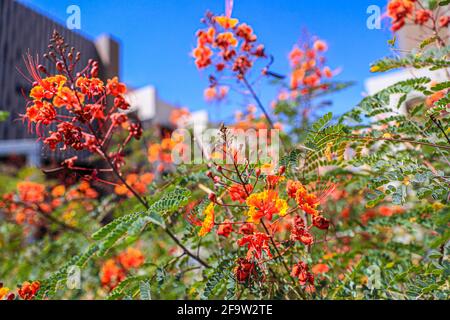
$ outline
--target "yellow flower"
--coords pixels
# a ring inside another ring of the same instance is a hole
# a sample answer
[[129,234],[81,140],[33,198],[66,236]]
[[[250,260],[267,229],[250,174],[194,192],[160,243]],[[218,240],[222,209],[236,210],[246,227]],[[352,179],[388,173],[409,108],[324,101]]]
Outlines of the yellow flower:
[[239,22],[238,19],[232,18],[230,18],[226,16],[216,16],[214,19],[219,25],[225,29],[234,28],[238,23]]
[[3,300],[6,296],[10,290],[10,289],[6,287],[2,287],[1,289],[0,287],[0,300]]
[[379,71],[380,69],[380,67],[376,65],[375,65],[370,68],[370,72],[374,73]]
[[438,211],[445,207],[445,205],[440,202],[436,202],[432,204],[432,208],[436,211]]
[[214,204],[210,203],[207,207],[204,212],[205,218],[202,224],[201,230],[199,231],[198,235],[202,237],[209,233],[212,229],[214,225]]
[[53,188],[51,193],[54,198],[55,196],[55,198],[63,196],[65,193],[65,186],[63,185],[58,185]]

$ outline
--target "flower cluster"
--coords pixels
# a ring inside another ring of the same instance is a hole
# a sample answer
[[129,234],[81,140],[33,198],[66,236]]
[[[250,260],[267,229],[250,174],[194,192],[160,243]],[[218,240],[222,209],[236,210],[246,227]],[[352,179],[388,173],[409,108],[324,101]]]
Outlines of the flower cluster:
[[[25,281],[17,288],[17,297],[18,297],[23,300],[31,300],[35,299],[36,296],[41,286],[41,285],[39,281],[35,281],[29,282],[30,281]],[[4,285],[0,281],[0,300],[15,300],[16,298],[16,294],[12,293],[10,289],[10,288],[2,286]]]
[[145,258],[141,251],[137,248],[129,247],[124,251],[120,253],[113,259],[109,259],[103,263],[100,273],[101,275],[101,282],[103,286],[112,290],[121,282],[125,279],[128,272],[133,269],[137,269],[144,264]]
[[291,276],[298,279],[300,285],[304,285],[309,284],[313,286],[314,284],[314,276],[313,274],[309,272],[309,268],[307,264],[305,262],[301,261],[294,265],[291,272]]
[[35,297],[40,288],[40,282],[38,281],[34,281],[30,283],[31,282],[25,281],[18,290],[18,296],[24,300],[33,300]]
[[323,54],[328,50],[328,46],[324,41],[317,39],[314,41],[304,41],[300,46],[295,44],[289,55],[289,59],[292,70],[290,77],[290,81],[291,97],[294,98],[299,95],[306,95],[318,90],[325,90],[329,87],[323,83],[325,79],[329,79],[333,77],[335,73],[329,67],[325,65],[326,60]]
[[197,32],[197,46],[192,52],[196,65],[198,69],[214,68],[215,75],[210,74],[210,87],[205,90],[204,96],[207,101],[218,100],[224,99],[229,90],[229,86],[223,86],[219,85],[218,78],[236,77],[237,79],[242,80],[253,66],[257,60],[266,57],[263,44],[257,44],[257,38],[252,29],[247,23],[239,23],[238,19],[233,18],[229,15],[217,16],[211,13],[207,13],[205,18],[201,20],[205,24],[205,28]]
[[391,30],[395,32],[401,29],[409,22],[413,24],[422,25],[431,24],[432,29],[437,27],[444,28],[448,27],[450,23],[450,16],[445,14],[438,16],[431,10],[425,7],[420,0],[391,0],[388,5],[387,14],[392,20],[392,25]]
[[[50,215],[53,211],[60,208],[64,208],[62,215],[62,222],[67,217],[66,213],[70,212],[72,207],[81,205],[88,210],[93,209],[93,203],[98,197],[98,193],[86,180],[80,183],[72,186],[67,186],[60,184],[53,186],[47,186],[41,183],[30,181],[22,181],[17,184],[16,192],[5,193],[0,200],[0,206],[5,213],[7,217],[21,225],[26,224],[30,226],[41,226],[58,218]],[[71,221],[70,225],[75,224]]]
[[[238,282],[247,282],[252,277],[267,269],[265,263],[285,253],[281,248],[287,243],[291,244],[286,251],[298,243],[302,246],[311,246],[314,242],[314,238],[310,228],[314,227],[320,230],[327,230],[330,225],[330,221],[324,217],[319,209],[319,205],[325,195],[321,197],[312,192],[299,181],[285,180],[285,167],[276,169],[272,166],[260,165],[256,166],[233,164],[219,165],[213,162],[210,167],[218,174],[209,171],[205,174],[213,181],[216,192],[210,192],[209,197],[210,202],[203,212],[203,216],[199,219],[190,215],[188,220],[193,224],[200,227],[198,235],[203,237],[209,234],[217,227],[217,235],[227,238],[237,234],[236,242],[238,246],[246,249],[246,257],[238,258],[234,273]],[[304,267],[301,271],[296,265],[296,276],[302,286],[307,283],[312,284],[313,278]],[[224,148],[224,152],[232,159],[237,160],[232,155],[232,148]],[[289,237],[285,238],[286,233]],[[227,131],[222,134],[226,135]]]
[[[98,77],[99,69],[99,62],[90,59],[88,63],[82,70],[79,64],[81,53],[76,53],[74,48],[69,49],[62,36],[55,31],[50,41],[49,51],[43,56],[56,66],[57,75],[50,74],[45,67],[29,55],[26,60],[27,68],[31,78],[32,88],[29,94],[30,100],[23,118],[30,126],[34,128],[46,146],[53,150],[59,149],[90,152],[100,157],[111,168],[91,169],[76,166],[77,156],[67,159],[61,163],[61,168],[67,168],[81,173],[88,179],[112,184],[99,174],[115,173],[116,177],[121,174],[120,169],[124,164],[124,148],[133,139],[141,139],[142,129],[139,122],[132,122],[124,112],[130,108],[125,96],[127,92],[126,86],[115,77],[105,82]],[[113,137],[123,137],[116,146]]]
[[[139,175],[135,173],[131,173],[126,176],[125,180],[126,184],[132,187],[138,194],[143,195],[146,193],[148,187],[152,182],[154,178],[154,173],[145,173]],[[116,185],[114,190],[117,195],[124,196],[132,197],[134,195],[127,186],[123,183]]]

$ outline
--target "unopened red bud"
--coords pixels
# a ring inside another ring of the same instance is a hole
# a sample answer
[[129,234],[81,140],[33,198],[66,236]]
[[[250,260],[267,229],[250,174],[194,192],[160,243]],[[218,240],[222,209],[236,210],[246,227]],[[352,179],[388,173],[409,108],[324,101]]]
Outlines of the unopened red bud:
[[259,168],[258,167],[255,171],[256,176],[259,177],[261,174],[261,169]]
[[216,195],[215,193],[211,193],[208,195],[208,199],[213,202],[216,202]]
[[218,165],[217,165],[216,169],[220,172],[224,171],[223,170],[222,166]]
[[286,167],[284,166],[280,166],[278,170],[279,175],[283,175],[285,173],[286,169]]
[[213,175],[211,171],[207,171],[206,174],[207,177],[212,178],[213,176]]
[[91,76],[93,77],[97,77],[98,75],[98,71],[99,71],[98,67],[95,67],[91,69]]
[[215,183],[217,183],[221,181],[220,177],[219,176],[215,176],[213,180],[214,180]]
[[63,71],[64,67],[64,65],[62,61],[58,61],[56,64],[56,67],[59,72]]
[[46,68],[42,65],[40,65],[37,67],[39,71],[43,73],[47,73],[47,72]]

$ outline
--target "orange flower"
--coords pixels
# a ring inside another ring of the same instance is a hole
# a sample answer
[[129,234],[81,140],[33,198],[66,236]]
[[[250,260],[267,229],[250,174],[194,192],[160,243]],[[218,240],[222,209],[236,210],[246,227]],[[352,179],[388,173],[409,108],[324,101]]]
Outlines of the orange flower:
[[323,52],[327,51],[328,47],[328,46],[325,41],[320,40],[316,40],[313,46],[316,51]]
[[254,233],[255,232],[255,228],[253,224],[251,223],[245,223],[239,228],[239,232],[240,234],[249,235]]
[[314,243],[314,239],[312,235],[305,226],[305,222],[304,222],[303,218],[297,215],[294,219],[294,222],[290,237],[292,241],[299,241],[308,246]]
[[124,270],[118,266],[114,260],[113,259],[109,259],[102,265],[101,270],[101,281],[102,285],[107,287],[111,289],[115,288],[118,284],[124,280],[126,276]]
[[405,24],[405,19],[412,16],[414,9],[414,0],[392,0],[388,5],[387,15],[393,20],[393,24],[391,30],[395,32],[402,28]]
[[53,188],[51,192],[52,197],[57,198],[63,196],[65,193],[65,186],[63,185],[58,185]]
[[80,104],[81,102],[81,105],[84,101],[84,95],[78,92],[74,91],[67,87],[62,87],[55,96],[53,100],[53,105],[58,108],[65,106],[69,109],[73,108],[77,108],[81,107]]
[[236,278],[238,282],[242,283],[248,280],[248,279],[251,275],[255,274],[255,263],[251,262],[247,259],[239,258],[237,261],[237,265],[234,269],[234,273]]
[[233,33],[229,32],[225,32],[217,35],[215,42],[215,43],[218,47],[223,48],[225,49],[229,47],[229,46],[236,47],[238,43],[236,38],[234,37]]
[[287,203],[284,199],[280,199],[277,192],[273,190],[264,190],[263,192],[250,195],[247,199],[246,202],[249,207],[247,214],[250,218],[249,217],[249,222],[259,222],[260,218],[266,217],[269,221],[272,220],[273,215],[277,214],[281,216],[285,216],[289,207]]
[[198,234],[198,235],[202,237],[209,233],[212,229],[214,226],[214,217],[215,219],[214,210],[214,203],[210,203],[207,207],[204,212],[205,218],[203,221],[202,226]]
[[76,82],[76,86],[80,88],[82,93],[87,94],[87,93],[91,93],[93,95],[98,95],[102,94],[104,89],[104,85],[103,81],[97,78],[93,78],[79,77]]
[[[153,181],[154,175],[151,173],[146,173],[140,176],[137,174],[133,173],[127,175],[125,180],[127,184],[133,188],[137,193],[142,194],[146,194],[148,185]],[[132,192],[129,190],[125,184],[119,184],[115,186],[114,190],[117,195],[123,196],[127,195],[128,196],[133,196]]]
[[30,92],[30,97],[37,101],[41,101],[43,99],[52,99],[54,96],[61,88],[66,83],[67,79],[65,76],[59,75],[48,77],[47,78],[41,79],[37,82],[38,84],[33,87]]
[[241,203],[245,202],[248,196],[252,191],[253,190],[253,186],[249,184],[246,185],[245,188],[240,184],[233,184],[228,190],[229,193],[232,200],[233,201],[237,201]]
[[114,96],[120,96],[126,93],[127,92],[127,88],[126,85],[118,81],[118,77],[113,77],[115,78],[109,79],[107,81],[107,87],[108,93]]
[[431,95],[427,97],[426,101],[425,102],[428,107],[434,107],[434,106],[436,103],[437,102],[443,98],[444,98],[447,92],[446,90],[440,90],[442,91],[438,91]]
[[193,50],[193,56],[195,59],[195,63],[198,68],[201,69],[208,67],[211,63],[211,58],[213,54],[212,50],[208,47],[204,46],[199,46]]
[[144,256],[140,250],[135,248],[129,247],[127,250],[119,254],[118,259],[119,263],[123,266],[125,270],[128,270],[134,268],[138,268],[143,264],[145,260]]
[[312,193],[308,193],[306,189],[302,187],[297,190],[295,197],[297,203],[300,208],[301,209],[306,213],[312,215],[317,215],[318,213],[317,207],[319,206],[319,201],[316,196]]
[[2,300],[6,298],[8,293],[9,293],[10,289],[6,287],[2,287],[4,286],[0,283],[0,300]]
[[309,282],[312,286],[314,283],[314,276],[307,270],[309,270],[308,265],[304,262],[300,261],[300,262],[293,266],[291,274],[292,277],[298,278],[300,285],[304,285]]
[[422,25],[428,22],[432,15],[432,12],[429,10],[417,10],[415,13],[415,23],[421,25]]
[[36,123],[42,123],[46,125],[50,124],[56,117],[56,111],[52,105],[52,104],[46,101],[34,101],[36,103],[27,108],[25,117],[31,122]]
[[311,270],[313,274],[327,273],[329,270],[329,269],[328,265],[324,264],[317,264],[313,266]]
[[40,282],[38,281],[34,281],[31,283],[27,281],[22,284],[22,285],[18,290],[18,295],[24,300],[33,300],[40,287]]
[[228,219],[226,219],[219,227],[217,231],[217,234],[221,236],[228,237],[230,237],[229,236],[233,230],[233,225],[232,225],[230,220]]
[[42,184],[36,183],[34,182],[25,181],[17,183],[17,187],[18,191],[20,200],[25,202],[38,203],[44,201],[45,191],[45,186]]
[[197,36],[198,45],[201,46],[203,46],[207,44],[212,44],[214,40],[215,34],[215,29],[211,27],[206,31],[202,30],[198,31]]
[[312,222],[313,220],[313,225],[319,229],[323,230],[327,230],[329,228],[330,222],[330,221],[321,215],[317,214],[315,215],[313,215]]
[[246,255],[247,260],[251,260],[253,257],[259,260],[259,259],[263,258],[263,252],[270,258],[272,257],[269,246],[268,242],[269,240],[269,236],[265,234],[261,233],[256,233],[251,235],[247,235],[237,241],[239,246],[244,246],[246,245],[248,249],[247,256]]
[[292,180],[288,180],[287,182],[286,191],[289,197],[293,199],[297,198],[296,197],[297,191],[300,189],[304,189],[304,188],[301,182]]

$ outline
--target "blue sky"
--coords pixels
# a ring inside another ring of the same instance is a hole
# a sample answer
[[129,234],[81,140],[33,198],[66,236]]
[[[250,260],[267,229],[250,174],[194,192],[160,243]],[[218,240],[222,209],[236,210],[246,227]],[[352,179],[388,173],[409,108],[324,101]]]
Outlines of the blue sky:
[[[219,106],[206,104],[203,99],[203,90],[207,85],[207,74],[198,72],[189,53],[195,45],[195,32],[201,25],[199,21],[207,9],[215,13],[224,13],[224,0],[113,0],[103,1],[81,0],[21,0],[21,2],[63,23],[68,19],[67,6],[74,4],[81,8],[81,33],[93,39],[103,33],[109,33],[121,41],[121,78],[133,88],[150,84],[156,86],[159,96],[166,101],[195,110],[208,108],[213,121],[222,117],[227,118],[240,105],[232,104]],[[287,55],[305,28],[329,43],[328,64],[333,68],[342,67],[343,71],[336,79],[356,81],[356,86],[333,96],[334,103],[333,112],[341,113],[351,108],[360,100],[364,89],[364,80],[370,76],[369,69],[370,63],[389,54],[387,42],[391,37],[388,27],[384,25],[381,30],[369,30],[366,26],[368,6],[375,4],[385,9],[387,0],[234,0],[233,16],[248,23],[253,27],[260,42],[265,44],[267,51],[276,57],[272,70],[287,73],[288,68]],[[276,93],[265,85],[261,85],[257,88],[264,102],[268,103]]]

